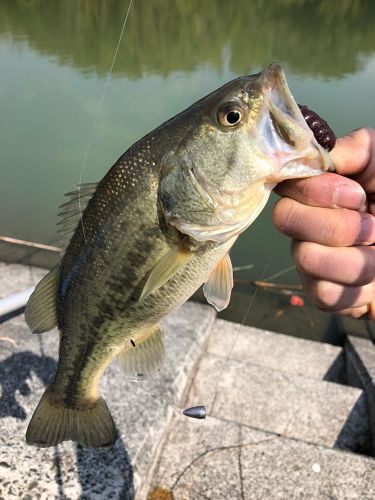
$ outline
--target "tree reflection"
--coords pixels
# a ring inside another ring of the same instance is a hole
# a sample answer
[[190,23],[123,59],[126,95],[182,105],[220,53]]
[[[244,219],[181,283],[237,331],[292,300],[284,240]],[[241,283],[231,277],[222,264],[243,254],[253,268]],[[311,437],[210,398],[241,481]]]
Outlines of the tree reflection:
[[[190,71],[200,65],[209,64],[220,70],[223,64],[223,49],[229,54],[229,66],[236,73],[249,72],[274,60],[281,61],[296,73],[334,77],[357,71],[364,57],[375,50],[373,31],[375,16],[375,1],[367,0],[275,0],[268,2],[261,0],[134,0],[125,33],[125,38],[114,69],[114,74],[137,78],[145,74],[157,74],[166,75],[177,70]],[[9,36],[17,43],[27,42],[32,48],[45,55],[56,57],[60,64],[69,64],[85,72],[95,72],[100,75],[105,74],[110,66],[128,4],[121,0],[3,0],[0,4],[0,36]]]

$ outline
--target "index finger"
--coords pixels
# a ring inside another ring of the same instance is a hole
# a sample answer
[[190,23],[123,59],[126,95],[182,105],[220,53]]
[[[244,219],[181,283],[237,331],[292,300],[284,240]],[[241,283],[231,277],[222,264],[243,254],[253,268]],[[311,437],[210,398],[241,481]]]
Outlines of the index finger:
[[335,148],[331,151],[331,155],[336,168],[337,173],[344,176],[349,176],[356,180],[364,189],[369,194],[375,194],[375,130],[370,128],[362,128],[351,132],[345,136],[337,140]]

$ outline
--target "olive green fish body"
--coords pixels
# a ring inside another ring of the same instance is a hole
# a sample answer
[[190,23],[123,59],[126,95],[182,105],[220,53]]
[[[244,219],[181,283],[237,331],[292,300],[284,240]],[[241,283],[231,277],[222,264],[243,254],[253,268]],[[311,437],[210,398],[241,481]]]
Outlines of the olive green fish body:
[[54,381],[44,394],[30,422],[26,437],[29,443],[47,447],[71,439],[91,448],[113,444],[116,438],[116,430],[108,409],[99,394],[99,380],[105,369],[116,356],[120,356],[126,373],[135,376],[159,369],[164,353],[159,320],[188,299],[202,283],[206,299],[220,311],[228,305],[233,284],[232,267],[228,253],[240,233],[248,227],[263,208],[275,184],[285,179],[319,174],[331,166],[328,154],[319,146],[291,95],[280,66],[274,65],[259,74],[236,79],[196,103],[143,138],[123,154],[98,185],[82,187],[82,200],[80,188],[64,206],[62,228],[76,228],[61,261],[38,285],[27,304],[26,321],[34,333],[46,331],[57,325],[61,333],[59,361]]
[[[179,238],[176,230],[168,229],[161,219],[157,201],[159,169],[150,144],[157,142],[157,134],[140,142],[127,153],[122,156],[99,185],[87,208],[62,260],[57,299],[57,318],[61,336],[60,358],[54,386],[65,404],[74,406],[76,400],[97,399],[98,393],[95,375],[124,349],[131,347],[130,338],[136,343],[143,333],[169,312],[188,299],[200,285],[211,268],[226,254],[233,243],[195,242],[194,251],[183,270],[140,303],[139,299],[146,280],[151,270],[159,260]],[[140,198],[138,192],[144,193]]]

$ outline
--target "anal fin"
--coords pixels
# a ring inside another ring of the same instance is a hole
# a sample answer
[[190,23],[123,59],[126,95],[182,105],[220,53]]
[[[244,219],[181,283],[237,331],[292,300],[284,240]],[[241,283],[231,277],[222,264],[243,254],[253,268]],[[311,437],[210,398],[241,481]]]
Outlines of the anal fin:
[[140,379],[155,372],[159,371],[163,363],[165,353],[163,339],[163,333],[158,324],[144,331],[144,334],[138,334],[129,340],[128,344],[120,355],[120,364],[126,375],[136,379]]
[[48,331],[54,328],[57,324],[56,297],[60,273],[60,265],[57,265],[40,281],[31,295],[26,306],[25,315],[25,319],[32,333],[40,333]]
[[227,307],[230,301],[231,293],[233,286],[233,270],[230,258],[227,253],[217,264],[206,283],[204,284],[203,289],[204,294],[208,302],[215,307],[217,311],[221,311]]

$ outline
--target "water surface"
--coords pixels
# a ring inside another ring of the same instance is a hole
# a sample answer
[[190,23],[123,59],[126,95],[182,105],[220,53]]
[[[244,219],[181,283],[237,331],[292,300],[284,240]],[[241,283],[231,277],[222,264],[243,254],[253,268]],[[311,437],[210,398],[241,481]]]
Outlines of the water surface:
[[[56,208],[63,200],[63,194],[79,181],[86,148],[91,136],[92,140],[82,181],[97,181],[127,148],[146,133],[196,100],[234,77],[259,71],[273,61],[279,61],[285,68],[290,86],[298,102],[306,104],[327,119],[338,135],[360,126],[375,126],[375,3],[371,0],[275,0],[268,2],[257,0],[204,0],[134,0],[102,107],[97,111],[129,2],[114,0],[53,0],[3,0],[0,4],[0,157],[1,173],[0,198],[0,235],[47,243],[56,242]],[[243,280],[267,277],[290,266],[289,241],[274,230],[271,223],[272,200],[252,228],[240,237],[232,252],[233,265],[254,264],[253,268],[238,274]],[[28,260],[43,265],[51,265],[51,258],[44,253],[18,251],[2,243],[0,247],[0,259]],[[240,297],[232,306],[232,318],[242,321],[250,290],[243,287],[236,290]],[[291,272],[276,279],[296,283],[298,278]],[[283,297],[280,307],[285,310],[290,299]]]

